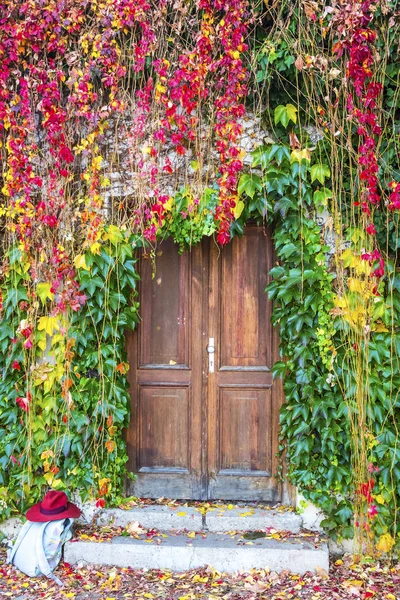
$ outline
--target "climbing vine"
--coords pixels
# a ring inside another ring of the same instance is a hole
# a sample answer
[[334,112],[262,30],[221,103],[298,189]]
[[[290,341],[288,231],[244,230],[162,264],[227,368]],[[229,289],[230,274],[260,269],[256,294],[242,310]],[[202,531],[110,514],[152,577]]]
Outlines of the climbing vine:
[[[126,329],[133,329],[138,319],[138,306],[134,294],[137,278],[131,240],[118,230],[109,227],[96,247],[76,257],[77,270],[76,275],[81,295],[87,296],[84,309],[74,311],[70,317],[52,316],[53,295],[48,286],[39,283],[30,293],[35,295],[36,301],[30,304],[24,283],[29,280],[27,256],[17,247],[12,247],[8,255],[8,270],[2,287],[4,316],[0,328],[1,359],[0,400],[1,413],[0,432],[0,478],[1,512],[3,518],[19,512],[41,497],[43,488],[47,486],[57,489],[79,490],[83,499],[95,499],[100,507],[111,499],[115,501],[122,488],[125,474],[126,450],[121,431],[129,422],[129,391],[126,376],[129,366],[126,361],[124,333]],[[38,323],[37,331],[32,328],[36,316]]]
[[[2,260],[1,270],[2,308],[1,446],[2,482],[6,516],[38,498],[44,486],[69,486],[103,503],[121,490],[126,456],[121,430],[127,424],[128,402],[123,331],[137,322],[137,308],[131,296],[135,288],[134,250],[145,240],[151,244],[171,233],[182,249],[215,232],[221,244],[228,243],[243,155],[239,146],[248,76],[243,57],[248,48],[245,39],[252,13],[244,0],[152,3],[142,0],[44,2],[4,0],[0,1],[0,128]],[[212,161],[204,159],[214,147]]]
[[[274,375],[283,377],[286,402],[281,411],[281,452],[286,449],[290,479],[298,486],[306,498],[322,508],[327,516],[324,525],[330,533],[351,536],[352,503],[348,495],[352,481],[351,472],[349,427],[347,416],[347,406],[340,392],[332,366],[336,359],[335,334],[331,312],[334,308],[333,275],[327,268],[328,246],[324,243],[323,234],[315,219],[318,210],[330,195],[330,189],[324,185],[329,174],[328,165],[312,162],[311,153],[292,149],[286,144],[275,144],[261,147],[253,153],[253,170],[261,169],[260,175],[253,174],[244,179],[243,197],[253,196],[246,203],[262,202],[262,194],[266,191],[270,204],[269,219],[274,228],[274,242],[279,263],[271,271],[272,280],[267,289],[270,299],[274,301],[273,321],[279,328],[283,360],[274,364]],[[282,118],[284,106],[277,108],[277,116]],[[290,122],[284,118],[285,127]]]
[[[270,139],[286,148],[288,163],[277,157],[265,152],[262,188],[275,179],[275,170],[284,171],[276,205],[286,207],[292,191],[289,165],[302,160],[312,183],[318,180],[322,187],[314,193],[314,207],[310,209],[306,184],[297,189],[292,205],[300,202],[294,215],[286,214],[284,220],[301,219],[299,231],[278,224],[276,229],[277,251],[282,264],[273,271],[274,281],[269,290],[276,302],[275,319],[279,322],[283,354],[288,360],[277,365],[276,372],[283,374],[287,403],[282,412],[282,435],[288,442],[290,476],[307,498],[324,508],[327,518],[322,522],[327,530],[356,538],[360,548],[366,546],[369,551],[390,551],[399,540],[397,523],[399,488],[397,483],[398,397],[394,384],[398,378],[397,331],[398,327],[397,248],[398,217],[395,213],[399,169],[398,152],[398,98],[393,96],[390,75],[399,74],[398,53],[390,54],[399,22],[391,3],[365,2],[337,3],[320,12],[318,3],[303,3],[304,12],[291,13],[288,6],[280,5],[270,36],[260,46],[257,79],[265,84],[272,105],[266,117],[271,128]],[[325,266],[312,290],[321,294],[320,286],[328,292],[321,306],[308,308],[310,330],[301,322],[305,293],[318,267],[309,257],[304,242],[311,217],[311,227],[315,227],[315,216],[320,223],[323,239],[331,247],[322,260]],[[248,186],[254,199],[259,194],[258,179],[252,188],[250,176]],[[331,432],[332,448],[326,448],[326,432]],[[299,290],[292,291],[300,272]],[[313,368],[306,376],[302,370],[308,365]],[[297,321],[299,332],[290,326]],[[330,180],[329,189],[325,188],[325,179]],[[333,448],[340,449],[336,457]]]
[[[391,0],[246,2],[242,0],[152,1],[138,0],[64,1],[0,0],[0,136],[1,186],[0,213],[2,233],[0,355],[0,508],[2,516],[13,514],[39,498],[45,486],[74,488],[103,506],[121,493],[127,456],[121,430],[128,422],[129,406],[124,331],[137,324],[135,249],[145,244],[152,254],[158,241],[171,236],[181,252],[211,235],[222,245],[243,232],[249,218],[273,225],[277,258],[268,292],[274,304],[273,320],[280,330],[282,359],[274,367],[275,376],[283,376],[286,399],[281,415],[281,453],[286,449],[289,476],[305,496],[325,511],[324,528],[334,535],[353,536],[373,550],[390,551],[398,541],[399,458],[398,441],[399,399],[399,268],[397,255],[400,199],[399,136],[399,13]],[[246,139],[245,117],[249,114],[259,128]]]

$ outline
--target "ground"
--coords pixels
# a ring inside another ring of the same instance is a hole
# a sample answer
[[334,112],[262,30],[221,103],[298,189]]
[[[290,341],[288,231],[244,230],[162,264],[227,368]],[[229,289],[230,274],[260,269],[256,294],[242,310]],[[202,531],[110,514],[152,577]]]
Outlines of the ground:
[[215,572],[211,567],[183,573],[172,573],[164,571],[139,571],[109,567],[81,566],[73,567],[61,563],[56,572],[65,585],[60,589],[50,580],[43,578],[30,579],[13,567],[5,564],[5,550],[0,550],[0,597],[15,600],[64,599],[85,600],[123,600],[127,599],[202,600],[226,599],[233,600],[354,600],[371,598],[377,600],[400,600],[400,564],[379,563],[364,559],[363,564],[354,561],[352,557],[346,557],[333,563],[329,577],[323,572],[298,576],[286,572],[279,574],[265,570],[229,575]]

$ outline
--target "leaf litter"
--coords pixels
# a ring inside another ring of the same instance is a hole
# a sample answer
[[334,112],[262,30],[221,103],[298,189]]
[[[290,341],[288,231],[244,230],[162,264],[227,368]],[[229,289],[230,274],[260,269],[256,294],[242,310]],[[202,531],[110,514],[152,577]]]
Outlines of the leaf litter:
[[177,516],[185,516],[186,512],[182,509],[186,507],[193,507],[202,514],[209,512],[216,511],[221,515],[234,509],[245,509],[239,516],[251,516],[255,509],[268,511],[281,512],[294,512],[294,507],[281,504],[276,504],[257,502],[241,502],[226,504],[226,502],[217,500],[212,502],[202,501],[194,501],[180,500],[161,497],[157,499],[152,499],[131,497],[126,499],[117,507],[124,510],[130,510],[133,508],[142,508],[149,505],[167,506],[172,509],[177,509]]
[[127,599],[202,600],[351,600],[400,600],[400,565],[381,562],[355,562],[350,555],[332,564],[329,575],[322,569],[317,569],[317,573],[307,573],[302,576],[285,571],[281,573],[271,572],[267,569],[231,574],[220,573],[209,567],[178,573],[165,570],[140,570],[79,564],[74,566],[63,563],[55,571],[65,585],[60,590],[55,583],[45,578],[28,578],[12,566],[5,564],[5,550],[0,550],[0,598],[16,600],[67,600],[123,600]]

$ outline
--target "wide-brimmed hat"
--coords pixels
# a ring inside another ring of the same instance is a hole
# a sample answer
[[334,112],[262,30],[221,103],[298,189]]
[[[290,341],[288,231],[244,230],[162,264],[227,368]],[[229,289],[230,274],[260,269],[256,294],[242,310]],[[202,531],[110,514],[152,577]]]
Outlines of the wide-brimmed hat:
[[36,522],[42,522],[58,520],[66,518],[75,518],[80,516],[80,511],[78,507],[72,503],[68,501],[67,495],[63,491],[50,490],[44,497],[42,501],[32,506],[26,513],[26,517],[29,521]]

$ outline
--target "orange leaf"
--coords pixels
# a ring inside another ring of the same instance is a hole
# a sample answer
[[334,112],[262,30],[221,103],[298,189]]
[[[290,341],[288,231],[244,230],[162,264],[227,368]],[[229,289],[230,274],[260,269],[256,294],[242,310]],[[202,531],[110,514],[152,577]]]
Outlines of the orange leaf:
[[116,442],[113,440],[109,439],[105,444],[106,448],[107,449],[109,453],[111,453],[115,450],[116,446]]

